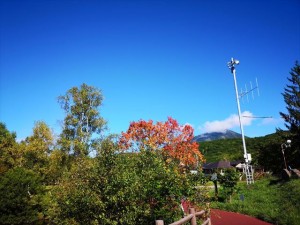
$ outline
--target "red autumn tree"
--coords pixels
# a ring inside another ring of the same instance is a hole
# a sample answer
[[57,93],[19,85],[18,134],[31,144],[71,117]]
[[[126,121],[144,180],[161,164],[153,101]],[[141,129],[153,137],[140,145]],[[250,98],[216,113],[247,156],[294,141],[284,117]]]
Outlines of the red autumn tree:
[[160,151],[166,156],[178,160],[182,163],[186,165],[190,165],[196,163],[198,159],[198,161],[203,162],[204,158],[199,150],[199,146],[197,142],[192,142],[193,136],[193,128],[189,125],[179,125],[178,122],[170,117],[169,116],[167,122],[157,122],[155,125],[152,120],[146,121],[142,120],[135,122],[130,123],[129,129],[125,132],[122,133],[119,143],[120,148],[124,150],[130,149],[139,150]]

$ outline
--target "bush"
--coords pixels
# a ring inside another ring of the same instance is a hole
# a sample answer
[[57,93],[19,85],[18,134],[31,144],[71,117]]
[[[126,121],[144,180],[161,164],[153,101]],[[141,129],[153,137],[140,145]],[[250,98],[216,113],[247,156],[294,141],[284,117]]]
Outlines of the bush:
[[42,196],[43,188],[41,184],[41,179],[33,171],[22,168],[16,167],[6,172],[0,179],[0,224],[31,224],[39,220],[39,213],[42,212]]
[[184,196],[191,200],[201,197],[194,188],[194,182],[185,174],[180,172],[179,164],[171,163],[166,163],[161,155],[157,152],[143,151],[136,154],[124,153],[115,153],[116,148],[113,144],[106,141],[95,158],[82,157],[75,160],[69,172],[64,174],[64,179],[53,190],[53,201],[51,221],[54,223],[61,224],[71,223],[76,224],[95,224],[100,223],[104,225],[109,225],[124,224],[128,225],[143,224],[154,224],[155,220],[162,219],[167,223],[175,221],[182,217],[183,213],[180,207],[180,200]]
[[226,169],[223,175],[222,174],[218,174],[218,180],[220,184],[223,189],[224,196],[227,201],[228,199],[230,203],[231,201],[231,197],[237,190],[236,186],[239,179],[239,173],[234,169]]

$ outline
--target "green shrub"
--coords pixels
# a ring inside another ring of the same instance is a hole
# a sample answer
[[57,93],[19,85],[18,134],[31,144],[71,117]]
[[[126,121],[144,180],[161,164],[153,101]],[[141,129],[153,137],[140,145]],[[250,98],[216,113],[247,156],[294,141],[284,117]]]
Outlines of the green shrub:
[[92,159],[85,157],[79,158],[74,161],[69,172],[64,174],[64,178],[56,187],[52,188],[53,200],[52,208],[50,209],[52,222],[58,224],[96,224],[111,225],[122,224],[126,225],[145,224],[154,224],[155,220],[159,219],[163,219],[166,223],[170,223],[181,218],[183,214],[180,207],[180,200],[184,195],[190,201],[198,200],[201,198],[200,191],[194,188],[196,180],[188,175],[181,172],[179,166],[175,162],[167,163],[159,153],[151,151],[142,151],[136,154],[116,153],[116,146],[108,141],[103,143],[101,150],[96,157]]
[[41,184],[41,180],[33,171],[22,168],[16,167],[6,172],[0,179],[0,224],[31,224],[39,220],[39,215],[42,211],[42,196],[43,188]]
[[223,188],[222,191],[225,199],[231,202],[231,197],[237,190],[236,186],[239,179],[239,173],[234,169],[226,169],[224,173],[225,174],[218,174],[218,180],[222,188]]

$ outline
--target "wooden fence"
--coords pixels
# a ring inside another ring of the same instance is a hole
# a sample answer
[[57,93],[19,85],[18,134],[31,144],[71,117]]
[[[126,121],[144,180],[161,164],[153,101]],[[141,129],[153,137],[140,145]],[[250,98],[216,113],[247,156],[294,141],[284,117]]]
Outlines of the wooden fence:
[[[191,225],[197,225],[197,217],[199,217],[204,218],[205,214],[205,212],[206,211],[202,210],[196,213],[194,208],[190,208],[189,211],[189,215],[188,215],[181,219],[177,221],[170,224],[168,225],[182,225],[188,222],[190,222]],[[201,224],[204,225],[211,225],[211,223],[210,218],[208,218]],[[156,220],[156,225],[164,225],[164,221],[162,220]]]

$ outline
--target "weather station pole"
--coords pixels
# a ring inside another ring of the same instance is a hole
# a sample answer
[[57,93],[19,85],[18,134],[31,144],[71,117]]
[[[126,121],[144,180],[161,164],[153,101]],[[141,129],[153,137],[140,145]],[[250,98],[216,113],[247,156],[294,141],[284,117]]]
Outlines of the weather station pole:
[[288,169],[285,157],[285,151],[286,149],[291,147],[291,140],[287,140],[287,142],[282,144],[281,143],[281,148],[283,156],[285,167],[286,170],[288,170]]
[[254,183],[253,176],[253,172],[251,164],[250,166],[251,157],[247,152],[245,139],[243,127],[241,112],[240,105],[240,100],[239,102],[240,97],[238,91],[237,83],[236,78],[236,71],[235,66],[238,65],[239,65],[239,61],[235,59],[231,58],[231,61],[227,63],[229,68],[230,68],[231,72],[232,73],[234,78],[234,82],[236,97],[238,111],[239,121],[242,138],[244,154],[245,163],[244,174],[245,172],[247,184]]

